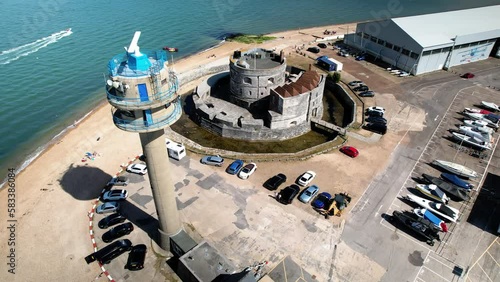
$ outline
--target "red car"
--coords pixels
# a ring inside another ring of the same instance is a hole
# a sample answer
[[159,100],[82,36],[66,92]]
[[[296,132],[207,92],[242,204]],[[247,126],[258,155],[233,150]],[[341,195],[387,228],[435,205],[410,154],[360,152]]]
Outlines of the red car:
[[463,78],[469,79],[474,77],[476,76],[472,73],[466,73],[461,76]]
[[350,146],[345,146],[340,149],[341,152],[353,158],[357,157],[359,155],[359,151],[355,148]]

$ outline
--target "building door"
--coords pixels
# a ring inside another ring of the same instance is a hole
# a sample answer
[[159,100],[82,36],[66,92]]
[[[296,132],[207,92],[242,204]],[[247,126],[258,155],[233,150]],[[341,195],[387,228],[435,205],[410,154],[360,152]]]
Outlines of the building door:
[[146,110],[143,111],[144,115],[143,113],[143,118],[145,126],[149,126],[153,124],[153,121],[151,111],[150,109]]
[[138,84],[138,90],[141,102],[145,101],[149,101],[147,89],[146,84]]

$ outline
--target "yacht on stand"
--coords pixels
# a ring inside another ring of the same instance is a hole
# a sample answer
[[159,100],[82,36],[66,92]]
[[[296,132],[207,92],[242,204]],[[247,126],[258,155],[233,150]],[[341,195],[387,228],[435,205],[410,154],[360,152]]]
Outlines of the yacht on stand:
[[462,143],[463,143],[485,150],[491,150],[491,144],[478,138],[454,132],[452,134],[454,138]]
[[455,201],[463,201],[469,199],[468,190],[465,189],[455,185],[437,177],[432,176],[427,174],[423,174],[423,177],[426,182],[433,184],[437,186],[443,191],[450,196],[451,199]]
[[413,202],[426,209],[430,211],[444,219],[448,220],[452,222],[457,222],[459,215],[459,211],[454,208],[441,203],[434,202],[417,196],[415,195],[409,194],[403,198],[412,202]]
[[434,160],[432,163],[437,166],[443,169],[462,177],[469,178],[476,178],[478,177],[478,173],[471,169],[459,164],[447,161],[441,160]]

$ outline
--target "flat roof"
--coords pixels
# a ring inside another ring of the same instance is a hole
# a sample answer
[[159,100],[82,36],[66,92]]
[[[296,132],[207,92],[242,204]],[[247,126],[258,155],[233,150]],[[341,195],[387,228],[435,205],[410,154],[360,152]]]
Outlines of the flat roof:
[[494,5],[485,7],[461,10],[421,15],[396,18],[391,19],[396,24],[424,48],[427,47],[449,43],[452,43],[454,38],[457,37],[485,32],[497,31],[497,37],[500,37],[500,5]]

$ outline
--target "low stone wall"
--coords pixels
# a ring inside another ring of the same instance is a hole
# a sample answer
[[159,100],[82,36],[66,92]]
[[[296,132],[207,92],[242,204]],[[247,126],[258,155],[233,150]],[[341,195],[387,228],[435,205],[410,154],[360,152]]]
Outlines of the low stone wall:
[[346,90],[338,83],[334,83],[332,79],[327,79],[326,83],[326,87],[332,90],[332,92],[339,101],[344,107],[344,114],[342,127],[345,128],[351,126],[356,120],[356,103],[350,96]]
[[179,74],[178,75],[179,83],[179,87],[189,82],[200,78],[207,75],[218,73],[226,71],[229,71],[229,67],[228,58],[224,58],[211,63],[206,65],[200,66],[192,70]]

